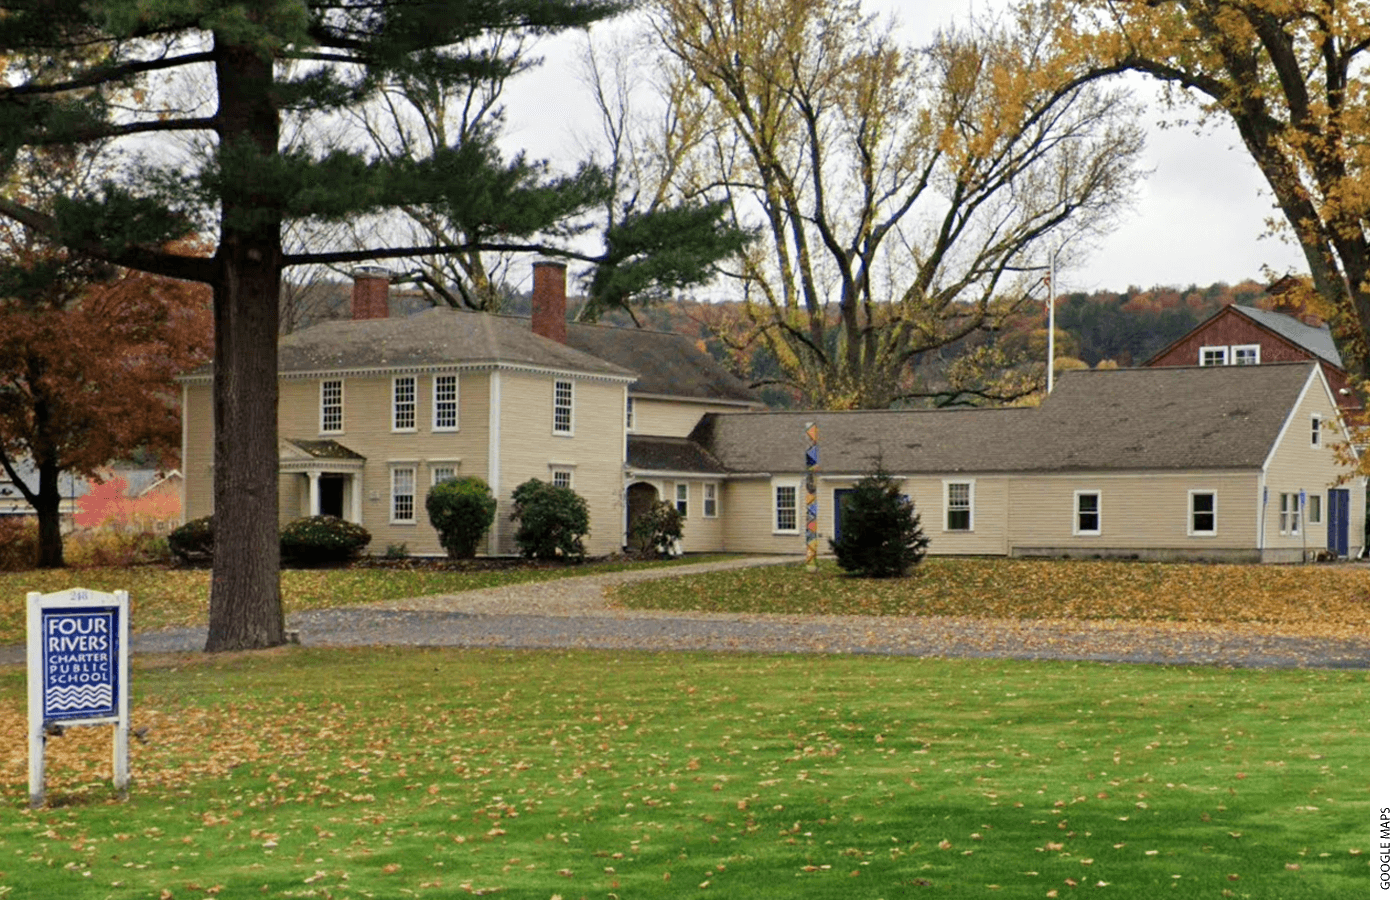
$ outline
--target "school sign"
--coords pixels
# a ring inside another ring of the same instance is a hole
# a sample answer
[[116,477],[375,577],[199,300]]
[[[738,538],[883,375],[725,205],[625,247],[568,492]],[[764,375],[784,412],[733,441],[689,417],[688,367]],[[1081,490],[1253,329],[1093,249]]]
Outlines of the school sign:
[[28,660],[31,806],[43,805],[44,747],[48,736],[72,725],[114,724],[113,767],[115,788],[125,791],[128,781],[129,681],[129,596],[124,590],[111,594],[83,589],[75,589],[52,594],[28,593]]

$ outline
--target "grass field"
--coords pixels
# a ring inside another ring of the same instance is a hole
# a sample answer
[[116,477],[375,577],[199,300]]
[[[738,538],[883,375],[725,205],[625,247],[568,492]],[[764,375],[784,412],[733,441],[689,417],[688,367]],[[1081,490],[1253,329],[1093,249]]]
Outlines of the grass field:
[[0,669],[5,811],[0,817],[0,895],[16,898],[447,897],[492,893],[521,898],[824,897],[1199,897],[1316,898],[1361,896],[1367,883],[1368,674],[876,658],[389,650],[325,652],[291,648],[263,654],[137,659],[133,725],[149,728],[148,743],[133,743],[133,791],[125,803],[110,796],[110,737],[103,728],[79,728],[49,743],[49,809],[26,809],[22,670]]
[[1215,565],[1080,560],[943,558],[926,560],[909,578],[874,580],[847,577],[835,564],[823,561],[815,575],[787,566],[703,574],[618,586],[613,596],[629,608],[719,612],[860,615],[965,616],[978,618],[1167,621],[1311,636],[1366,639],[1369,632],[1369,569],[1355,566],[1305,566]]

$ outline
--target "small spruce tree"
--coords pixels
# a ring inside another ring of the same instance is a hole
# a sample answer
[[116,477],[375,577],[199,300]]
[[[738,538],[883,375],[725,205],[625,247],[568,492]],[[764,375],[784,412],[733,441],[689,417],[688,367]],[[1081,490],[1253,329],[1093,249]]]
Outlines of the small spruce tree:
[[930,541],[922,532],[919,516],[914,511],[913,505],[901,492],[899,484],[886,472],[878,468],[875,472],[863,478],[846,498],[841,510],[841,536],[839,541],[829,541],[839,566],[845,571],[865,577],[905,576],[924,556]]
[[433,486],[427,495],[426,506],[431,524],[437,530],[440,543],[452,559],[474,558],[478,546],[494,520],[498,504],[487,482],[475,475],[448,479]]

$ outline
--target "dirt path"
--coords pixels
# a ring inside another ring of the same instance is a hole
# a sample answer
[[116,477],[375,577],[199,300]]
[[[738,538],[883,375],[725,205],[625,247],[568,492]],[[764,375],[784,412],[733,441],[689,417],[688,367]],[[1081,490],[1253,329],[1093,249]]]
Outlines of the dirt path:
[[[687,566],[595,575],[296,614],[288,618],[302,645],[320,647],[387,645],[477,648],[566,648],[607,650],[873,654],[939,657],[1041,659],[1269,668],[1369,668],[1369,642],[1303,638],[1252,633],[1249,629],[1194,628],[1178,623],[996,620],[964,618],[763,615],[634,611],[610,607],[606,589],[617,584],[730,568],[793,562],[791,557],[730,560]],[[204,629],[173,629],[134,636],[135,652],[188,652],[203,649]],[[23,662],[23,648],[0,648],[0,663]]]

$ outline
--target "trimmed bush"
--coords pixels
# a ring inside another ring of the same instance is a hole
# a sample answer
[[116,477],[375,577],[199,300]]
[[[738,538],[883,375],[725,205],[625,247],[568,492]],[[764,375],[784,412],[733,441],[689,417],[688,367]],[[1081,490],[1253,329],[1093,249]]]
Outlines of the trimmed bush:
[[183,562],[189,564],[203,564],[212,561],[214,542],[214,525],[212,517],[207,516],[192,520],[171,531],[167,539],[170,551]]
[[358,555],[371,540],[371,534],[363,527],[334,516],[314,516],[296,519],[288,523],[280,532],[280,544],[283,557],[291,562],[301,564],[316,564],[346,561]]
[[497,503],[488,484],[478,476],[454,477],[431,487],[426,499],[426,506],[431,524],[437,530],[440,544],[452,559],[474,558],[480,542],[489,530],[495,518]]
[[866,577],[904,576],[923,558],[930,541],[923,533],[912,503],[903,496],[899,484],[885,471],[877,471],[858,482],[851,494],[847,496],[840,512],[841,540],[829,542],[842,570]]
[[537,479],[531,479],[517,487],[512,493],[513,508],[510,519],[521,522],[515,536],[521,555],[527,558],[551,558],[558,556],[580,561],[584,554],[582,537],[589,532],[588,510],[586,501],[571,489],[547,484]]
[[682,536],[684,519],[676,508],[668,501],[655,500],[652,506],[631,523],[632,536],[635,540],[634,552],[641,558],[651,559],[675,556],[677,546]]

